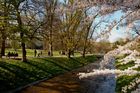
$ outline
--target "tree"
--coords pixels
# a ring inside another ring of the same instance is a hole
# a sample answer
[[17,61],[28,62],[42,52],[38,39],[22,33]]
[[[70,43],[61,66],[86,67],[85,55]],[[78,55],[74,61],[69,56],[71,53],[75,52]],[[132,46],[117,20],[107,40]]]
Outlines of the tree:
[[84,29],[81,29],[83,18],[84,12],[80,9],[77,7],[74,9],[73,10],[75,3],[75,1],[71,0],[68,1],[70,2],[66,2],[66,0],[64,6],[61,6],[64,10],[61,15],[62,17],[61,22],[62,20],[62,26],[61,33],[63,33],[59,36],[61,36],[61,41],[63,45],[65,45],[66,48],[64,49],[67,51],[67,55],[69,59],[73,53],[74,55],[74,52],[78,45],[80,40],[81,40],[81,34],[83,33],[82,30]]
[[[83,51],[83,57],[85,57],[86,50],[90,42],[90,41],[93,37],[94,32],[101,22],[97,23],[93,28],[93,24],[98,15],[99,16],[100,16],[102,9],[100,11],[100,7],[96,8],[92,6],[89,6],[89,2],[88,4],[85,0],[69,0],[67,3],[67,0],[65,0],[65,3],[61,6],[60,7],[60,13],[63,27],[62,25],[62,27],[61,34],[62,32],[61,38],[62,46],[63,44],[66,48],[68,55],[68,57],[70,57],[72,52],[76,50],[79,45],[82,45],[79,43],[82,43]],[[91,11],[95,13],[92,14],[88,13]]]
[[7,19],[9,19],[10,5],[7,0],[1,0],[0,3],[1,12],[0,19],[1,20],[0,27],[1,41],[1,57],[4,56],[5,56],[5,43],[9,33],[8,32],[9,20]]
[[25,41],[24,37],[25,33],[23,27],[23,25],[21,17],[21,13],[20,9],[21,5],[25,0],[10,0],[9,2],[12,4],[15,10],[16,16],[15,14],[18,27],[18,30],[20,34],[21,43],[22,51],[22,60],[23,62],[27,62],[26,53]]
[[57,0],[51,0],[51,1],[47,3],[46,7],[47,17],[46,15],[47,19],[48,22],[46,23],[48,24],[49,38],[49,50],[50,56],[53,56],[53,32],[54,28],[53,25],[54,27],[54,22],[56,15],[55,16],[55,11],[57,4]]

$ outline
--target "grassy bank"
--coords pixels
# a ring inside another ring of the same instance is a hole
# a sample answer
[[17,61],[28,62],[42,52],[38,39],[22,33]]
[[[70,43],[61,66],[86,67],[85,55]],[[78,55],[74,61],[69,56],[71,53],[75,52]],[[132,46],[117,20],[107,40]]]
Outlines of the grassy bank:
[[[133,81],[133,85],[136,81],[135,80],[136,78],[140,78],[140,75],[138,74],[135,75],[125,75],[117,77],[116,82],[116,93],[125,93],[122,91],[122,87],[123,88],[127,86],[127,93],[130,93],[135,90],[138,86],[138,84],[137,84],[134,86],[132,86],[134,87],[129,89],[128,86],[131,86]],[[115,65],[116,69],[123,70],[121,71],[128,69],[130,67],[131,67],[135,66],[135,62],[133,60],[128,62],[129,63],[124,64],[120,64],[123,63],[117,60],[115,63]],[[132,70],[140,71],[140,68],[139,67]]]
[[0,60],[0,92],[2,92],[14,89],[19,87],[22,86],[26,85],[35,81],[40,80],[45,78],[49,78],[48,79],[56,76],[57,75],[67,72],[72,70],[83,66],[93,62],[98,59],[94,56],[87,56],[86,58],[78,57],[74,57],[70,59],[63,57],[58,57],[60,58],[55,57],[49,58],[30,58],[26,63],[19,60],[6,59]]
[[133,60],[125,64],[120,64],[117,60],[116,64],[116,68],[122,70],[129,69],[127,68],[135,66],[135,62]]
[[[134,79],[139,78],[140,78],[140,75],[135,75],[127,76],[129,75],[124,75],[122,76],[117,78],[117,80],[116,87],[117,85],[116,89],[116,93],[123,93],[121,90],[123,89],[121,88],[127,85],[130,85],[130,81],[131,83]],[[138,87],[138,85],[135,86],[135,87],[131,89],[127,89],[127,93],[130,93]]]

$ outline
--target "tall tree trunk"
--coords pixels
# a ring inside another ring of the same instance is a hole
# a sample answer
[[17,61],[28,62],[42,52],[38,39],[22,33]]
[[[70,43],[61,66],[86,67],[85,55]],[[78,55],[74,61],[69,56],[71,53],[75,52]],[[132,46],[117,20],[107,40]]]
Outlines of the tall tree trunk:
[[23,62],[27,62],[26,53],[25,43],[22,43],[22,60]]
[[1,52],[1,56],[5,56],[5,39],[3,37],[2,41]]
[[84,43],[82,56],[85,57],[86,53],[87,45],[88,39],[89,29],[86,34],[85,40]]
[[5,0],[4,3],[4,31],[3,29],[1,35],[2,33],[2,41],[1,46],[2,44],[1,49],[1,57],[4,56],[5,56],[5,47],[6,37],[5,33],[6,35],[6,30],[8,22],[7,21],[8,12],[7,9],[7,5],[5,4],[7,4]]
[[82,57],[84,57],[85,59],[86,51],[86,46],[84,46],[83,51]]
[[50,55],[48,56],[53,56],[53,48],[52,43],[51,41],[49,45],[49,49]]
[[26,53],[26,48],[24,40],[23,42],[23,37],[24,35],[21,31],[20,35],[22,40],[21,41],[22,53],[22,60],[23,62],[27,62]]
[[68,54],[67,52],[68,58],[71,58],[71,49],[68,49]]
[[50,55],[48,56],[53,56],[53,39],[52,41],[53,37],[52,35],[52,31],[53,27],[52,29],[52,23],[51,26],[49,38],[49,49]]
[[49,48],[50,56],[53,56],[53,13],[49,12],[51,13],[50,18],[50,28],[49,41]]
[[27,62],[26,54],[26,50],[24,38],[24,35],[22,27],[22,22],[21,18],[20,13],[17,8],[17,17],[18,25],[20,32],[21,43],[22,51],[22,60],[23,62]]
[[50,56],[53,56],[53,23],[55,15],[55,11],[57,4],[57,0],[49,0],[49,2],[47,6],[46,7],[47,12],[49,15],[48,16],[48,20],[46,20],[50,23],[48,24],[50,28],[49,29],[50,33],[49,34],[49,52]]

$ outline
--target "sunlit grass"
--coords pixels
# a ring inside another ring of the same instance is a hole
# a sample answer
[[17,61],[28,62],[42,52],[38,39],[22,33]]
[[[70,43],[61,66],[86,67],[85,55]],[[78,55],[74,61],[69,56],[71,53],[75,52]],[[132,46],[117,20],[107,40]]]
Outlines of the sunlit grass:
[[48,79],[60,74],[67,72],[72,70],[83,66],[93,62],[97,59],[96,58],[95,56],[87,56],[86,58],[78,57],[73,57],[69,59],[66,57],[56,57],[38,58],[28,58],[28,62],[23,62],[19,60],[7,59],[0,59],[0,91],[6,91],[17,88],[21,86],[23,86],[32,82],[46,78],[48,78]]
[[117,69],[124,70],[129,68],[130,67],[134,66],[135,64],[135,62],[133,60],[128,63],[124,64],[119,64],[119,62],[116,66]]
[[[6,54],[7,56],[8,52],[18,53],[19,57],[23,56],[22,55],[22,50],[20,49],[16,49],[16,52],[15,50],[11,48],[7,48],[6,51],[5,55]],[[27,57],[34,57],[34,49],[26,49],[27,55]],[[44,57],[45,55],[45,57],[48,56],[48,51],[46,50],[37,50],[37,57],[39,52],[40,54],[42,51],[42,55],[39,56],[42,56]],[[53,56],[58,57],[58,56],[61,57],[66,57],[66,55],[61,55],[60,56],[59,51],[53,51]],[[77,56],[81,56],[81,54],[77,52],[74,53],[75,58]]]
[[129,55],[127,54],[120,54],[116,56],[115,59],[117,60],[125,58],[125,57]]
[[[135,78],[139,77],[140,79],[140,75],[135,75],[131,76],[125,75],[117,78],[116,89],[116,93],[123,93],[121,92],[122,88],[123,87],[130,84],[130,82],[132,82]],[[131,93],[132,90],[128,90],[128,92],[126,93]]]
[[140,71],[140,65],[139,67],[134,69],[135,70]]

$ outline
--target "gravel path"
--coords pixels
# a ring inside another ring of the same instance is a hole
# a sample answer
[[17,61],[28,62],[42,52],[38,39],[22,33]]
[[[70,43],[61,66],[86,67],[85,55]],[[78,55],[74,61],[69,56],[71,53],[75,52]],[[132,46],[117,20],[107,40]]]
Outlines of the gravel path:
[[[79,79],[79,76],[77,74],[80,72],[89,72],[93,70],[91,69],[98,69],[100,64],[99,65],[100,61],[99,59],[99,61],[92,63],[86,66],[76,70],[70,72],[56,77],[54,78],[40,83],[29,87],[20,91],[20,93],[112,93],[108,90],[110,90],[110,87],[104,85],[106,85],[110,79],[107,78],[102,76],[102,77],[100,76],[96,77],[89,79],[91,78],[85,79]],[[113,81],[111,78],[111,82]],[[102,90],[103,89],[105,89],[106,90]],[[105,87],[106,87],[106,89],[104,88]]]
[[[99,69],[100,67],[100,65],[101,59],[97,61],[81,68],[64,74],[53,78],[52,79],[41,82],[39,81],[40,83],[32,85],[31,86],[29,85],[31,84],[27,85],[31,87],[28,87],[23,89],[23,87],[18,89],[19,90],[14,90],[13,92],[17,91],[17,93],[114,93],[111,88],[113,88],[109,86],[115,86],[113,85],[115,80],[113,79],[114,77],[113,78],[109,78],[106,76],[100,76],[92,77],[84,79],[79,79],[79,78],[78,74],[82,72],[83,73],[91,72],[94,69]],[[21,90],[22,88],[23,90]],[[11,93],[10,91],[9,93]],[[22,91],[19,91],[20,90]]]

